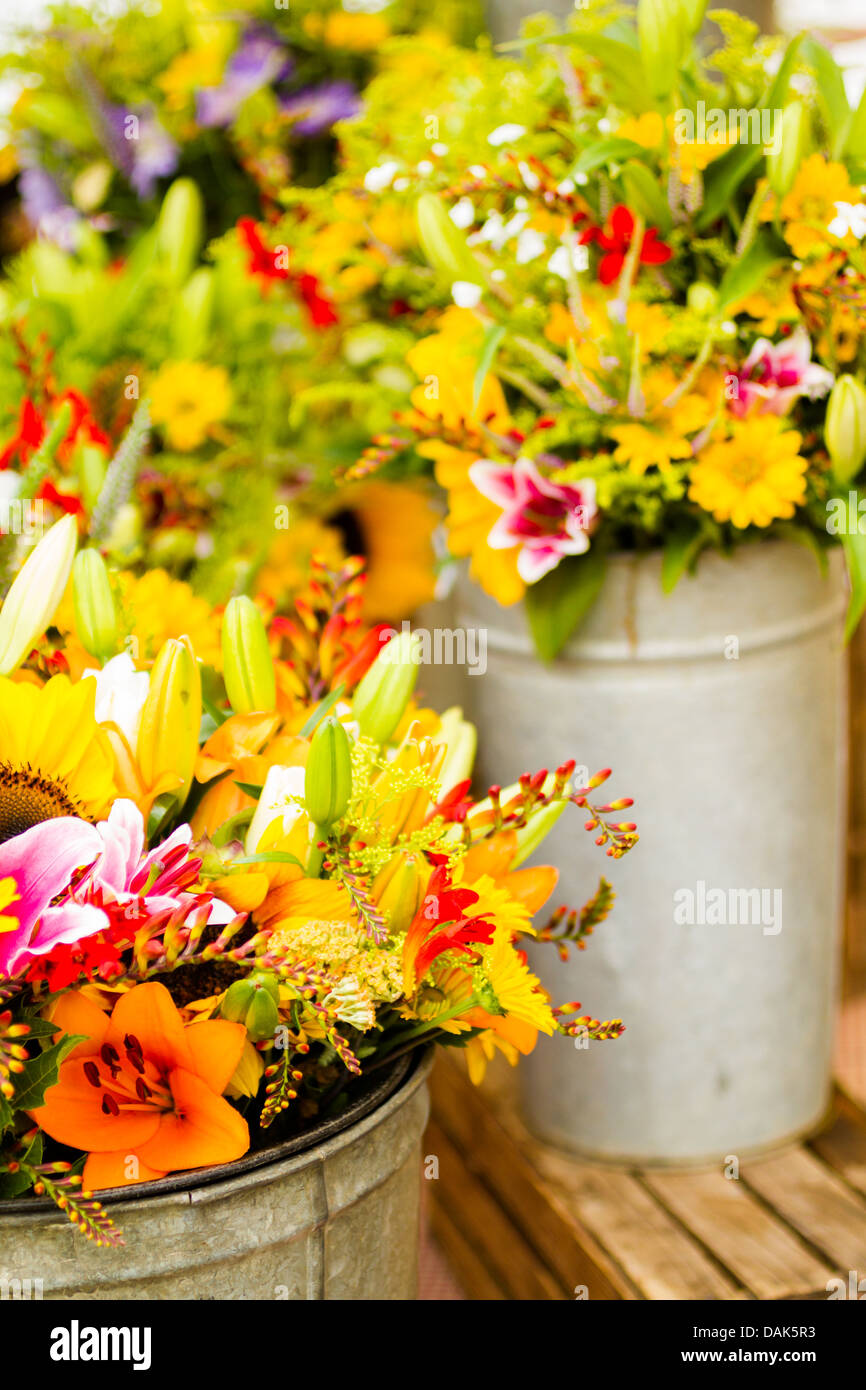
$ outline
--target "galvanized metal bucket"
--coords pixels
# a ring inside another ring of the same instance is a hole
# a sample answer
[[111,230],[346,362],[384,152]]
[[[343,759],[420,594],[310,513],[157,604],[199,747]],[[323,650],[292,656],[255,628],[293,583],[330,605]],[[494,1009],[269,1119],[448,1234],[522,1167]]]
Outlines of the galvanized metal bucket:
[[402,1058],[342,1114],[307,1135],[218,1168],[143,1184],[132,1198],[129,1188],[99,1195],[124,1233],[125,1247],[100,1249],[83,1239],[51,1203],[25,1199],[0,1204],[0,1286],[6,1297],[26,1296],[53,1299],[189,1300],[410,1300],[416,1298],[421,1174],[420,1146],[429,1106],[426,1084],[431,1056],[410,1062]]
[[594,1017],[623,1017],[628,1028],[622,1039],[580,1047],[565,1038],[543,1039],[520,1069],[526,1119],[537,1133],[555,1144],[607,1160],[647,1163],[710,1162],[772,1146],[809,1130],[820,1120],[828,1102],[841,921],[845,832],[847,670],[842,638],[845,591],[841,555],[834,551],[826,579],[809,551],[788,542],[763,542],[741,547],[730,560],[713,553],[667,597],[660,588],[660,555],[614,557],[599,603],[560,659],[546,668],[534,657],[521,610],[502,610],[464,580],[459,593],[459,621],[488,629],[487,675],[463,682],[462,700],[480,728],[480,777],[498,782],[572,756],[593,771],[610,764],[616,771],[602,793],[632,794],[642,842],[622,862],[606,861],[572,814],[562,818],[542,854],[563,870],[556,901],[581,905],[604,871],[618,892],[613,915],[564,969],[549,948],[534,948],[531,962],[558,1001],[579,999]]

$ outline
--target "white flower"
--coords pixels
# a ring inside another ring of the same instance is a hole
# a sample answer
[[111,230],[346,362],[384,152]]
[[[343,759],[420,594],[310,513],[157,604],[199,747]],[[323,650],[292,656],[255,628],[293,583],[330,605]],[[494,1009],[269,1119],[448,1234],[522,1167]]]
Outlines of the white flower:
[[129,653],[124,651],[108,660],[101,670],[85,669],[83,678],[91,677],[96,681],[95,717],[98,724],[113,723],[120,729],[132,749],[136,748],[142,711],[149,689],[149,676],[147,672],[137,670]]
[[487,176],[487,170],[482,165],[470,165],[468,171],[475,179],[484,180]]
[[582,245],[576,245],[571,248],[565,245],[560,245],[550,258],[548,262],[548,269],[554,274],[567,281],[573,272],[580,272],[586,270],[588,266],[588,249]]
[[575,183],[571,178],[567,178],[558,183],[556,191],[563,196],[569,196],[575,192]]
[[445,144],[441,142],[436,142],[431,147],[431,152],[438,157],[443,157],[448,153],[449,147]]
[[519,161],[518,168],[524,184],[530,191],[534,191],[538,189],[540,185],[540,180],[538,176],[525,161]]
[[458,307],[471,309],[476,307],[482,298],[482,287],[472,282],[457,281],[452,284],[451,289],[453,300]]
[[367,171],[364,178],[364,188],[371,193],[381,192],[389,186],[399,170],[399,165],[394,161],[387,161],[382,164],[374,167]]
[[493,130],[487,137],[488,144],[494,147],[498,147],[508,143],[512,143],[526,134],[526,127],[516,123],[506,123]]
[[430,160],[421,160],[417,166],[417,173],[425,177],[431,174],[434,170],[434,166]]
[[471,200],[467,197],[462,197],[450,211],[449,215],[455,226],[461,229],[465,229],[473,225],[475,217],[475,209]]
[[269,770],[254,814],[248,829],[245,844],[246,854],[256,853],[266,833],[275,821],[281,821],[280,835],[285,837],[306,813],[303,807],[305,769],[301,767],[272,766]]
[[477,235],[477,240],[483,243],[489,243],[495,251],[501,251],[509,239],[518,235],[522,231],[529,219],[529,213],[524,211],[517,212],[506,223],[498,211],[494,210],[490,214]]
[[834,204],[837,215],[830,223],[828,229],[833,236],[841,238],[850,233],[860,241],[866,234],[866,204],[861,203],[855,204],[839,201]]
[[516,257],[517,264],[525,264],[542,255],[546,248],[546,239],[534,229],[528,228],[520,232],[517,240]]

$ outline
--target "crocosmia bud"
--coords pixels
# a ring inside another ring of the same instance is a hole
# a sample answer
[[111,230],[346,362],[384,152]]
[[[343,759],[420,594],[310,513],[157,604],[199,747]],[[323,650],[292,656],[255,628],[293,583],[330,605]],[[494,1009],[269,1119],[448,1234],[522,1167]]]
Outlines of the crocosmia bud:
[[246,596],[238,596],[230,599],[225,611],[222,629],[223,673],[227,693],[234,712],[238,714],[272,711],[276,703],[276,685],[273,661],[263,618],[253,600]]
[[105,561],[97,550],[90,548],[79,552],[73,565],[73,596],[76,628],[78,636],[86,650],[104,662],[117,652],[118,633],[117,612]]
[[407,709],[417,680],[419,655],[418,638],[407,632],[403,632],[391,640],[382,650],[357,687],[352,703],[353,714],[358,723],[360,733],[380,745],[386,743],[397,728]]
[[832,461],[834,476],[838,483],[847,484],[857,476],[866,461],[866,390],[855,377],[844,373],[836,380],[828,401],[824,432],[825,442]]
[[352,792],[351,748],[346,730],[337,718],[330,716],[320,721],[313,736],[305,769],[304,790],[305,808],[312,822],[324,831],[345,815]]

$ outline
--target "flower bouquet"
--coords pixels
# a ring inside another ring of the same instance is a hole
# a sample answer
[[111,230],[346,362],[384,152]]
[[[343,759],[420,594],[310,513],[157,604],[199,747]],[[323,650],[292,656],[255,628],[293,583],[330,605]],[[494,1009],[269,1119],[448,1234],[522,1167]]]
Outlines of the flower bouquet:
[[[817,41],[762,39],[752,23],[723,10],[710,13],[721,37],[715,46],[697,39],[704,7],[674,0],[639,4],[634,23],[602,0],[573,15],[564,34],[538,20],[521,41],[523,64],[463,57],[459,76],[443,74],[424,99],[442,115],[426,144],[420,118],[391,133],[385,158],[375,156],[395,76],[387,71],[372,82],[363,118],[342,127],[343,164],[329,200],[312,199],[309,263],[364,285],[363,312],[381,318],[396,308],[417,339],[405,356],[419,383],[391,429],[377,434],[356,471],[400,473],[413,458],[430,459],[446,499],[446,526],[451,554],[469,557],[472,576],[501,605],[524,601],[539,653],[548,660],[562,647],[601,590],[606,555],[623,550],[663,550],[662,583],[668,593],[708,547],[722,551],[764,537],[802,540],[819,554],[842,542],[852,581],[849,633],[866,605],[856,484],[866,458],[866,397],[863,376],[864,105],[851,109],[840,71]],[[356,210],[340,223],[339,242],[317,235],[316,209],[332,218],[337,205]],[[417,48],[394,62],[405,78],[427,53]],[[501,85],[506,99],[495,118],[485,98]]]
[[[558,909],[540,929],[531,920],[556,887],[556,869],[523,865],[570,802],[581,807],[598,844],[618,858],[636,842],[635,824],[620,819],[629,799],[597,804],[594,792],[610,773],[575,781],[573,761],[475,799],[469,783],[476,733],[455,708],[438,717],[413,701],[418,666],[409,636],[391,639],[361,625],[362,569],[356,561],[335,572],[320,564],[291,613],[275,614],[242,596],[214,614],[202,600],[182,618],[171,594],[150,611],[147,579],[109,570],[96,549],[76,550],[75,522],[58,521],[29,555],[0,610],[0,1200],[46,1194],[96,1243],[115,1244],[120,1234],[94,1193],[225,1163],[340,1112],[353,1081],[434,1040],[465,1047],[475,1078],[496,1049],[512,1060],[531,1050],[539,1031],[598,1039],[618,1037],[623,1024],[580,1015],[578,1003],[554,1007],[527,966],[521,943],[536,934],[567,956],[608,913],[613,895],[605,880],[580,913]],[[166,636],[173,612],[189,623],[183,636]]]

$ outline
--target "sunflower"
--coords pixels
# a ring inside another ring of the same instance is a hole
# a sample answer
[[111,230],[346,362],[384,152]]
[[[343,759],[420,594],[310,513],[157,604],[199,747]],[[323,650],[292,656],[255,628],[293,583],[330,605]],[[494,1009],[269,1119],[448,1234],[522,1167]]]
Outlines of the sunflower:
[[64,675],[53,676],[43,687],[0,677],[0,843],[44,821],[63,816],[77,816],[94,822],[104,816],[116,794],[115,761],[109,740],[94,718],[96,682],[90,679],[74,684]]
[[765,527],[778,518],[790,519],[805,496],[807,460],[800,455],[801,435],[796,431],[787,429],[780,418],[769,413],[746,418],[734,425],[731,438],[713,442],[701,452],[692,471],[689,497],[721,522],[729,521],[740,530],[754,524]]

